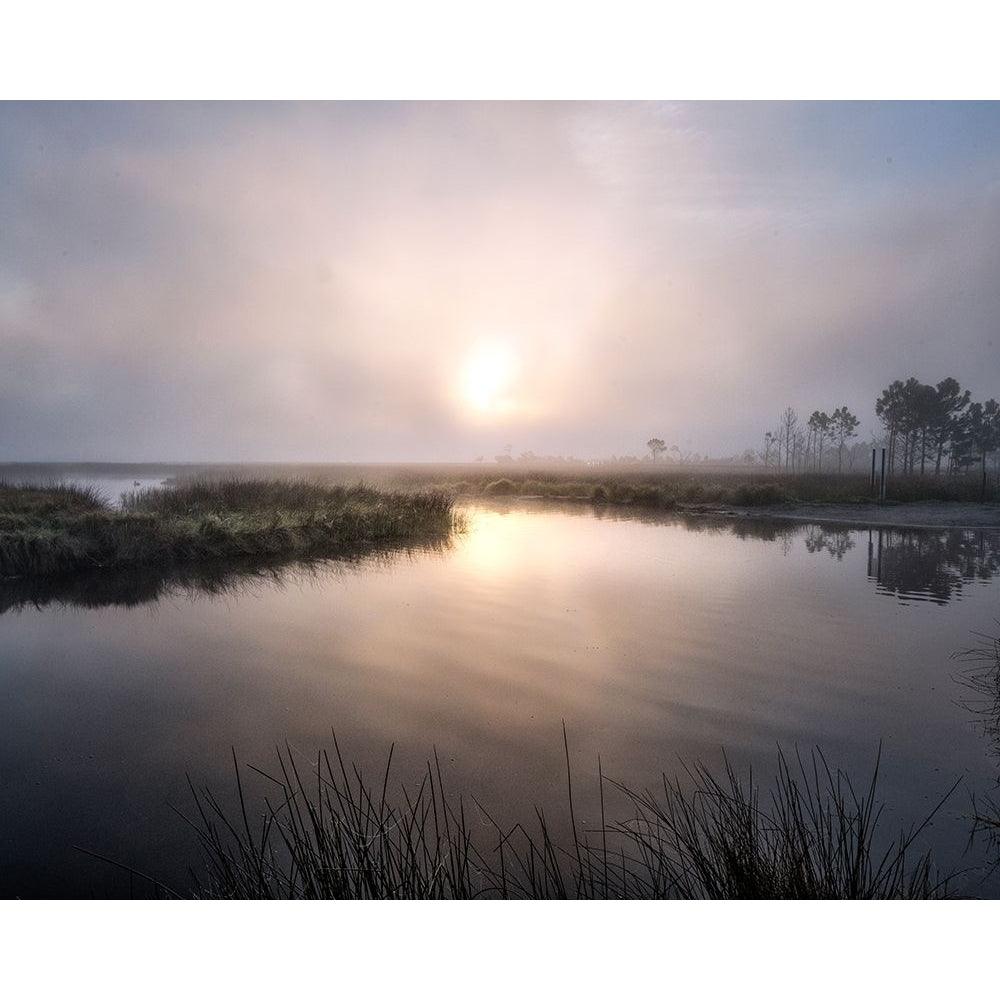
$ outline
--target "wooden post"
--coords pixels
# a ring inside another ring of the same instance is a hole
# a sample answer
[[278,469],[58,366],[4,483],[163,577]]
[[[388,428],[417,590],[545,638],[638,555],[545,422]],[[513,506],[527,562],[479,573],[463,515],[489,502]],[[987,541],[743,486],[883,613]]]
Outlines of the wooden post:
[[884,501],[887,497],[886,480],[886,450],[884,447],[881,451],[881,478],[880,495],[879,499]]
[[981,502],[986,502],[986,497],[987,476],[986,467],[986,454],[984,450],[982,457],[982,465],[981,494]]
[[873,447],[872,452],[871,472],[870,481],[870,488],[874,496],[876,481],[876,449]]

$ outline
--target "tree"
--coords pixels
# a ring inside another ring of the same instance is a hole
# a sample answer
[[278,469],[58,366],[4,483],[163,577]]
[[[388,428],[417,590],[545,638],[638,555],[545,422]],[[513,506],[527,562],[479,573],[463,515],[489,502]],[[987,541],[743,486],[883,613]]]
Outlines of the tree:
[[[928,430],[934,418],[936,394],[935,387],[922,384],[916,378],[910,377],[904,383],[898,380],[893,382],[876,402],[876,414],[885,427],[889,438],[890,468],[895,469],[898,456],[903,474],[915,471],[918,444],[921,458],[921,472],[923,472],[926,458]],[[898,454],[900,441],[902,445],[902,455]]]
[[842,471],[843,450],[846,442],[849,438],[856,436],[856,430],[860,421],[844,406],[835,410],[829,419],[832,438],[838,445],[838,474]]
[[897,440],[904,427],[908,409],[907,398],[910,384],[916,384],[916,379],[910,378],[906,384],[899,380],[893,381],[888,388],[884,390],[875,404],[876,415],[885,427],[888,439],[889,468],[894,469],[897,450]]
[[936,402],[936,389],[932,386],[918,383],[912,396],[914,442],[911,452],[911,473],[915,465],[917,437],[919,436],[920,448],[920,474],[924,476],[927,453],[927,437],[929,428],[934,418]]
[[823,450],[823,443],[831,427],[831,417],[824,412],[814,411],[807,422],[816,444],[816,468],[821,471]]
[[935,386],[935,396],[930,427],[932,445],[936,446],[935,475],[939,475],[945,445],[952,441],[959,429],[959,418],[971,400],[969,390],[962,391],[956,378],[947,377]]
[[985,463],[985,459],[991,452],[1000,449],[1000,405],[992,398],[985,403],[972,403],[959,422],[956,440],[954,446],[955,453],[954,464],[960,469],[969,467],[978,459]]
[[647,441],[646,445],[650,452],[652,459],[654,462],[658,459],[659,455],[667,449],[664,440],[654,437]]
[[767,431],[764,436],[764,450],[762,454],[765,468],[769,467],[771,449],[776,442],[778,436],[775,432]]
[[787,472],[790,466],[795,440],[795,433],[798,420],[797,415],[791,407],[787,407],[781,417],[780,427],[779,456],[782,443],[784,444],[785,459],[784,466]]
[[797,470],[801,471],[804,467],[804,460],[806,449],[806,444],[807,436],[805,430],[800,428],[795,431],[793,435],[792,466],[793,472]]

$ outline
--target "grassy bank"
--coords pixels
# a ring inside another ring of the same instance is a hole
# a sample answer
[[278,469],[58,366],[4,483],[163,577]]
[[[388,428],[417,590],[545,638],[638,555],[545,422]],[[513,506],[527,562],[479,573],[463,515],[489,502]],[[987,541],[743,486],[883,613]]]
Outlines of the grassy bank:
[[[521,898],[628,899],[821,899],[938,898],[948,895],[947,880],[939,879],[927,854],[914,855],[914,841],[922,828],[888,837],[878,828],[881,809],[876,797],[877,763],[868,785],[858,792],[842,773],[832,771],[820,753],[790,763],[779,754],[777,776],[766,801],[752,777],[742,780],[727,762],[721,777],[700,765],[687,770],[684,783],[664,777],[659,791],[635,791],[598,773],[602,816],[599,828],[557,844],[541,809],[534,827],[502,828],[478,802],[467,803],[446,793],[437,756],[418,785],[390,794],[392,752],[383,773],[371,782],[344,760],[334,740],[334,754],[321,753],[312,768],[298,763],[290,750],[280,752],[273,774],[252,768],[271,789],[260,812],[252,811],[237,768],[238,811],[229,813],[209,790],[192,790],[198,810],[193,823],[208,864],[201,895],[228,898],[403,899]],[[613,820],[606,816],[605,790],[627,809],[627,819]],[[568,813],[572,830],[577,831],[567,750]]]
[[[761,467],[714,464],[682,465],[663,462],[512,462],[359,464],[332,463],[145,466],[26,466],[0,465],[0,479],[35,481],[62,475],[84,478],[117,477],[125,479],[156,477],[183,487],[202,482],[295,480],[347,488],[360,481],[386,491],[437,491],[460,496],[489,496],[560,497],[663,509],[686,504],[730,504],[740,506],[759,506],[784,503],[874,503],[867,468],[845,473],[818,472],[784,473]],[[981,475],[975,472],[961,476],[891,476],[887,487],[890,502],[941,502],[980,503],[983,495]],[[987,483],[986,502],[1000,502],[1000,484],[991,472]]]
[[456,524],[451,497],[441,493],[380,491],[363,486],[327,486],[301,481],[270,479],[193,482],[176,488],[143,490],[127,494],[116,510],[97,491],[70,486],[31,487],[0,484],[0,578],[67,573],[83,569],[129,568],[154,565],[162,567],[226,560],[315,558],[351,555],[426,539],[430,541],[446,538]]
[[[397,488],[436,489],[464,496],[505,496],[566,498],[667,509],[688,504],[722,504],[751,507],[786,503],[875,503],[867,473],[806,473],[786,474],[760,468],[668,466],[643,463],[633,465],[580,463],[555,466],[516,462],[503,464],[411,465],[379,470],[385,482]],[[888,483],[888,499],[892,502],[981,502],[983,481],[977,474],[964,476],[893,476]],[[987,483],[987,501],[996,502],[1000,497],[994,476]]]
[[[487,475],[438,478],[434,483],[435,488],[464,495],[546,497],[565,497],[603,503],[647,506],[668,509],[681,505],[711,503],[751,507],[790,503],[875,503],[867,476],[806,474],[785,476],[752,472],[694,473],[676,471],[664,472],[621,472],[616,474],[598,471],[590,474],[560,475],[503,470],[501,475],[496,470]],[[980,502],[982,493],[980,480],[975,477],[956,478],[910,477],[890,481],[888,497],[891,502]],[[994,491],[991,486],[987,499],[993,499]]]

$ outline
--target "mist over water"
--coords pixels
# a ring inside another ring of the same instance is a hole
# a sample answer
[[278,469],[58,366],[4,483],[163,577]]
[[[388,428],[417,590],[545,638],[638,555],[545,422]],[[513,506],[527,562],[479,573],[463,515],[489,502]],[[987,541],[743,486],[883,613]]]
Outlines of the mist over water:
[[776,749],[822,747],[830,761],[864,782],[883,743],[880,789],[889,829],[923,818],[959,776],[965,784],[936,819],[928,841],[942,867],[967,867],[968,792],[993,789],[1000,773],[980,718],[965,706],[953,654],[974,644],[974,632],[989,631],[997,618],[999,533],[845,529],[744,519],[683,518],[570,503],[497,500],[464,505],[468,528],[446,547],[400,551],[377,559],[183,576],[41,586],[26,594],[11,580],[0,585],[3,729],[0,758],[6,801],[0,883],[6,896],[124,895],[149,893],[149,885],[73,849],[75,845],[117,860],[184,892],[200,859],[193,834],[172,810],[193,811],[184,775],[232,800],[232,755],[266,769],[285,740],[306,767],[334,730],[347,757],[375,776],[394,743],[394,782],[413,779],[436,748],[450,790],[475,796],[501,818],[530,820],[537,804],[554,824],[566,824],[562,723],[568,728],[578,819],[593,828],[598,824],[597,769],[636,788],[680,772],[679,758],[719,764],[723,747],[738,769],[772,774]]

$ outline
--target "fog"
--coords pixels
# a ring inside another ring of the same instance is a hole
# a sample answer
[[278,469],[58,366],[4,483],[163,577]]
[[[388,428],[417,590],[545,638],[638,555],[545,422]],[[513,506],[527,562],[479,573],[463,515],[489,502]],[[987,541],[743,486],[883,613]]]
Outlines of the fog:
[[893,378],[957,379],[979,399],[1000,393],[1000,240],[1000,105],[977,104],[504,104],[452,103],[164,104],[0,103],[0,461],[465,461],[505,450],[589,458],[642,453],[649,436],[720,457],[757,446],[787,405],[804,412],[847,405],[859,416],[862,439],[875,429],[874,399]]

